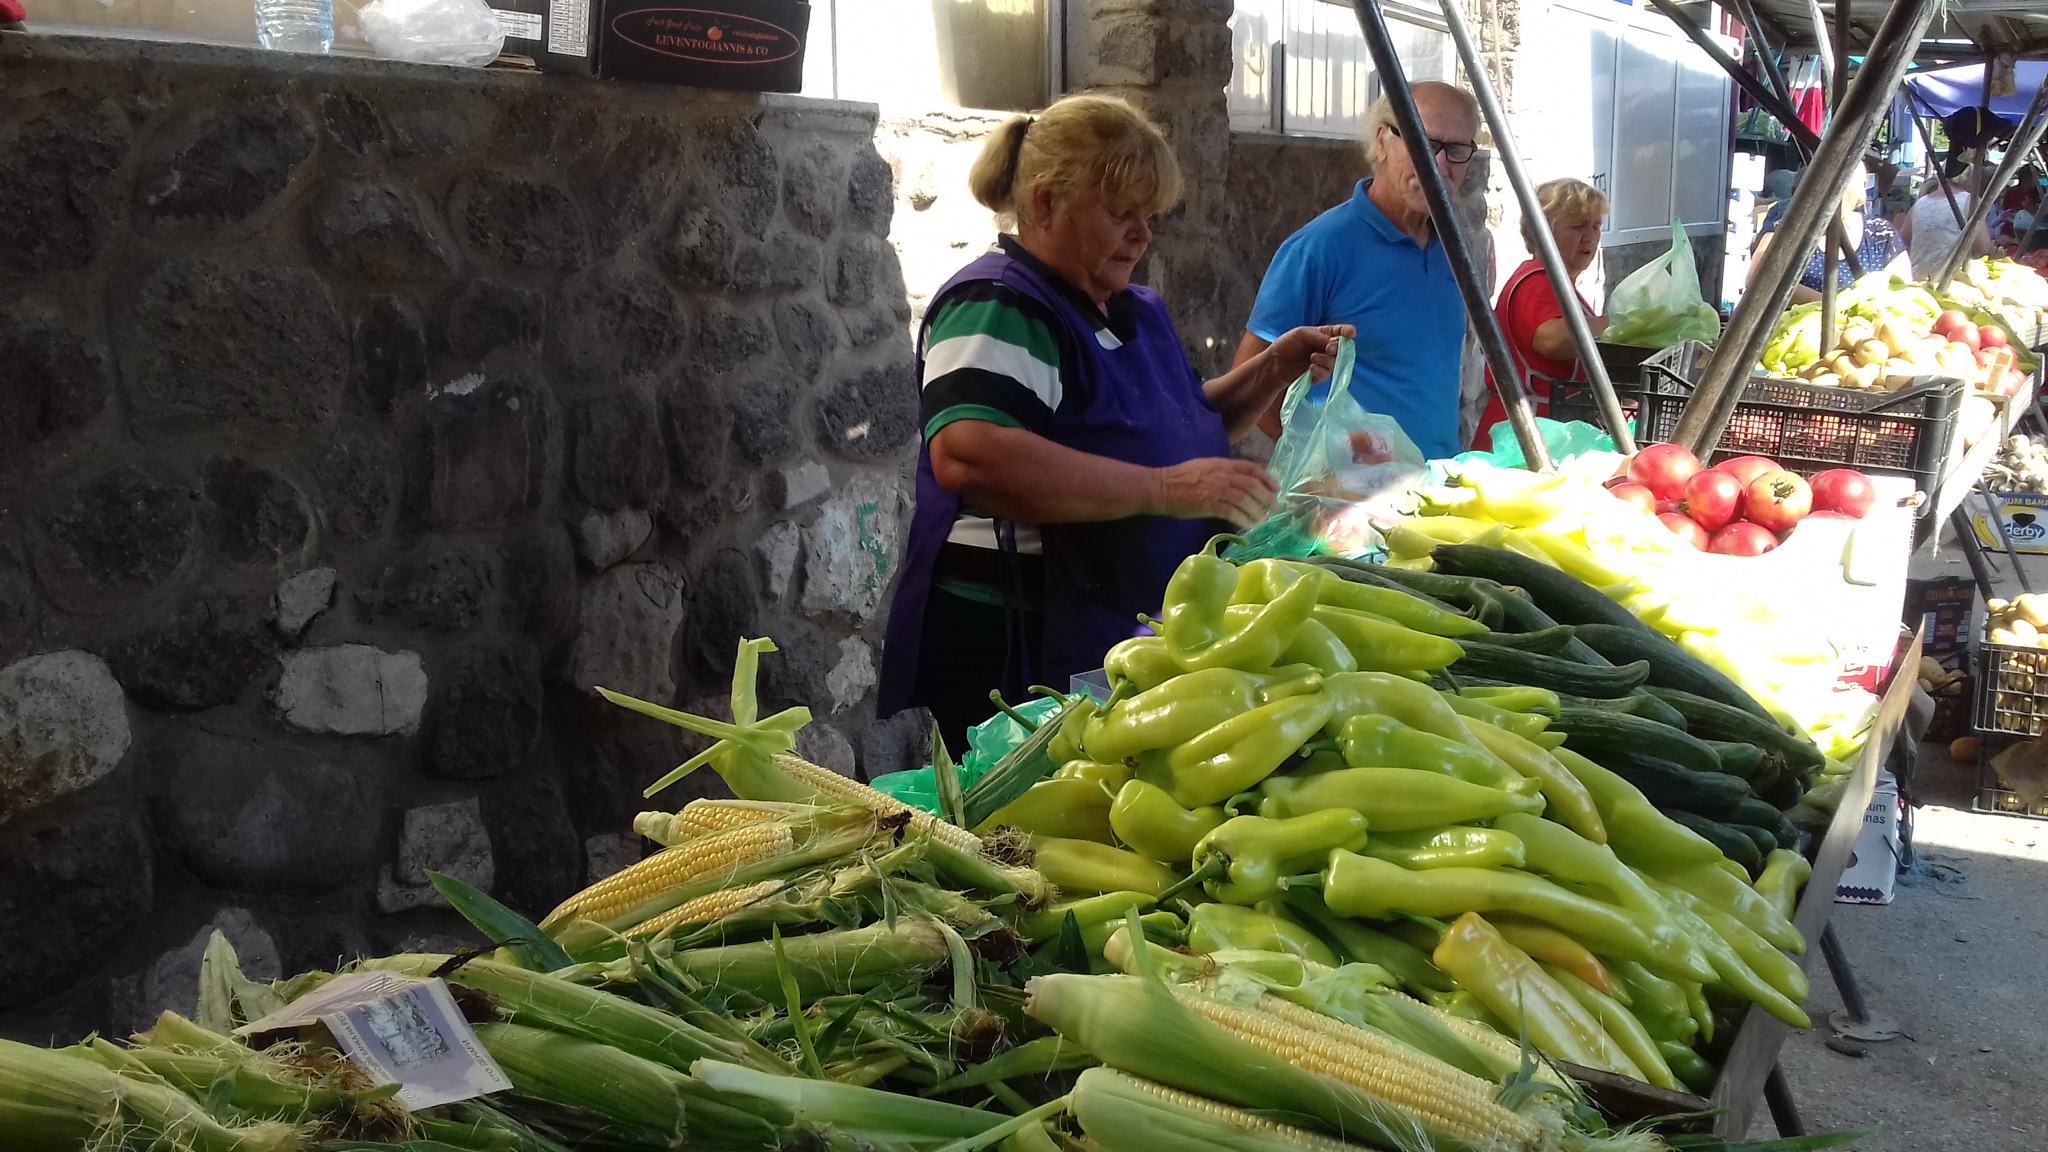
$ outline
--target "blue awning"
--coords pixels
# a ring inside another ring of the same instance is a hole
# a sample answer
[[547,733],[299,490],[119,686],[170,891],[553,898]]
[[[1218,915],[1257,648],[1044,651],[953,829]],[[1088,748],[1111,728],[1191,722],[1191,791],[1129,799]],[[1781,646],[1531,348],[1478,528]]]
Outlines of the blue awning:
[[[1904,82],[1913,92],[1922,111],[1930,107],[1937,116],[1944,117],[1965,109],[1982,106],[1985,65],[1975,64],[1911,73]],[[2048,77],[2048,61],[2020,61],[2015,65],[2016,93],[2009,96],[1994,96],[1989,103],[1991,110],[2002,118],[2016,124],[2025,113],[2036,90]]]

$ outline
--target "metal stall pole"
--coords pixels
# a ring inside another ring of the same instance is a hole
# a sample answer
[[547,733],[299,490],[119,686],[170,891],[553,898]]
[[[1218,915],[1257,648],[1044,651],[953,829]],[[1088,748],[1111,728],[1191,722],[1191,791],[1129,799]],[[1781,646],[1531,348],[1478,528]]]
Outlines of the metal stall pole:
[[1534,420],[1524,380],[1517,371],[1480,276],[1479,267],[1459,221],[1446,178],[1438,166],[1411,89],[1376,0],[1353,0],[1355,13],[1430,210],[1433,226],[1442,242],[1465,303],[1469,321],[1488,361],[1495,385],[1528,466],[1534,471],[1549,472],[1553,465]]
[[1525,218],[1539,222],[1528,230],[1537,237],[1537,255],[1542,262],[1600,410],[1602,421],[1620,452],[1633,455],[1637,448],[1583,311],[1576,306],[1577,291],[1544,219],[1540,204],[1521,162],[1510,125],[1483,68],[1458,0],[1441,0],[1440,6],[1472,84],[1479,105],[1491,130],[1503,165]]
[[2007,148],[2005,155],[1974,201],[1960,241],[1950,254],[1934,284],[1934,290],[1937,295],[1945,291],[1949,283],[1969,257],[1969,238],[1986,222],[1994,200],[2012,180],[2024,160],[2033,153],[2048,125],[2048,79],[2044,79],[2035,94],[2017,132]]
[[1842,997],[1845,1010],[1829,1014],[1829,1026],[1836,1035],[1868,1042],[1881,1042],[1897,1038],[1902,1032],[1894,1021],[1871,1013],[1851,966],[1838,940],[1833,925],[1829,924],[1822,931],[1820,941],[1821,950],[1831,975]]
[[1762,22],[1751,0],[1733,0],[1738,17],[1759,46],[1759,62],[1773,89],[1788,108],[1792,103],[1791,92],[1776,53],[1763,27]]
[[[1779,225],[1779,241],[1769,247],[1750,291],[1739,304],[1681,417],[1674,439],[1698,455],[1710,453],[1722,435],[1776,321],[1787,304],[1801,268],[1839,203],[1841,190],[1850,170],[1859,165],[1864,146],[1905,72],[1936,8],[1936,0],[1899,0],[1889,8],[1860,71],[1850,85],[1841,106]],[[1669,0],[1652,0],[1664,7]]]
[[[1903,86],[1908,96],[1908,108],[1931,161],[1936,157],[1929,127],[1915,106],[1925,104],[1910,86]],[[1931,166],[1946,197],[1960,233],[1965,224],[1965,217],[1960,205],[1956,202],[1954,190],[1946,175],[1942,163],[1934,162]]]
[[[1847,60],[1841,53],[1842,36],[1831,37],[1817,0],[1807,0],[1809,18],[1814,31],[1824,74],[1823,79],[1829,90],[1829,113],[1839,116],[1848,80]],[[1837,281],[1841,257],[1834,242],[1824,245],[1821,296],[1821,339],[1831,343],[1837,330]],[[1837,237],[1846,242],[1846,231],[1837,222],[1830,222],[1829,229],[1831,241]],[[1845,9],[1847,0],[1835,0],[1837,18]],[[1838,222],[1841,214],[1838,208],[1833,215]]]

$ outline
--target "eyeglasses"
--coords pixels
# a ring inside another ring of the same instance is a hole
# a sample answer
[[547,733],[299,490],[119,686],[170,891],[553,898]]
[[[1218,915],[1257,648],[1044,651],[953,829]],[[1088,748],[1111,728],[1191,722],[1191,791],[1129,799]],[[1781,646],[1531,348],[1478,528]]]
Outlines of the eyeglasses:
[[[1439,155],[1453,164],[1467,164],[1476,156],[1477,144],[1466,142],[1448,142],[1430,138],[1426,138],[1433,154]],[[1398,138],[1402,135],[1397,127],[1388,124],[1387,130]]]

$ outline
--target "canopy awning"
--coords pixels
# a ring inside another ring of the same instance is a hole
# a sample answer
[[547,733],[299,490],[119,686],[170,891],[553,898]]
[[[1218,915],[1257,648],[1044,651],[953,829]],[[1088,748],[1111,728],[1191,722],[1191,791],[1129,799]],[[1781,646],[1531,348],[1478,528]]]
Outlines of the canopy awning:
[[[2048,56],[2048,3],[2043,0],[1949,0],[1944,11],[1936,16],[1914,58],[1923,68],[1967,60],[1980,62],[1987,51],[2002,51],[2021,56]],[[1760,16],[1769,26],[1765,30],[1773,45],[1799,53],[1814,53],[1817,44],[1806,0],[1753,0]],[[1888,0],[1851,0],[1850,54],[1861,55],[1885,15]],[[1832,37],[1835,6],[1833,0],[1821,0],[1820,6]],[[2022,80],[2018,116],[2033,88]]]
[[[1904,83],[1913,93],[1922,109],[1931,109],[1937,116],[1945,117],[1965,109],[1984,106],[1985,66],[1978,63],[1910,74]],[[1987,107],[2002,118],[2016,124],[2026,111],[2034,93],[2048,77],[2048,61],[2021,61],[2015,65],[2016,91],[2010,95],[1991,97]]]

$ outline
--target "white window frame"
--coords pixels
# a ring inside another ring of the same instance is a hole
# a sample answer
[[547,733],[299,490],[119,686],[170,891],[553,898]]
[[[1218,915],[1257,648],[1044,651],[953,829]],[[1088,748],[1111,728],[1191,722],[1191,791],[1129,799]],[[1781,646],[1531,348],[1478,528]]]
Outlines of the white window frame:
[[[1248,61],[1238,55],[1235,35],[1232,79],[1229,83],[1231,130],[1309,138],[1356,139],[1362,126],[1364,108],[1377,100],[1382,91],[1380,77],[1362,47],[1353,64],[1367,70],[1366,90],[1356,116],[1333,124],[1328,116],[1290,123],[1288,88],[1290,62],[1287,44],[1293,22],[1288,15],[1297,4],[1325,7],[1355,29],[1355,16],[1347,0],[1275,0],[1281,13],[1265,44],[1249,46],[1267,75],[1263,100],[1245,94],[1246,85],[1241,82]],[[1455,80],[1463,73],[1448,37],[1448,26],[1435,7],[1394,0],[1383,0],[1381,7],[1391,29],[1404,25],[1422,28],[1443,36],[1449,79]],[[1238,15],[1233,14],[1231,25],[1236,32]]]
[[[803,95],[823,99],[849,99],[881,104],[886,113],[904,113],[953,106],[938,98],[907,97],[868,90],[857,80],[849,78],[841,64],[841,48],[852,51],[858,43],[872,44],[872,37],[860,40],[861,26],[843,27],[842,22],[859,18],[864,0],[809,0],[811,11],[804,70]],[[1072,0],[1044,0],[1046,19],[1043,31],[1046,71],[1044,88],[1048,104],[1066,94],[1067,6]],[[924,44],[917,45],[909,55],[913,61],[921,60]]]

